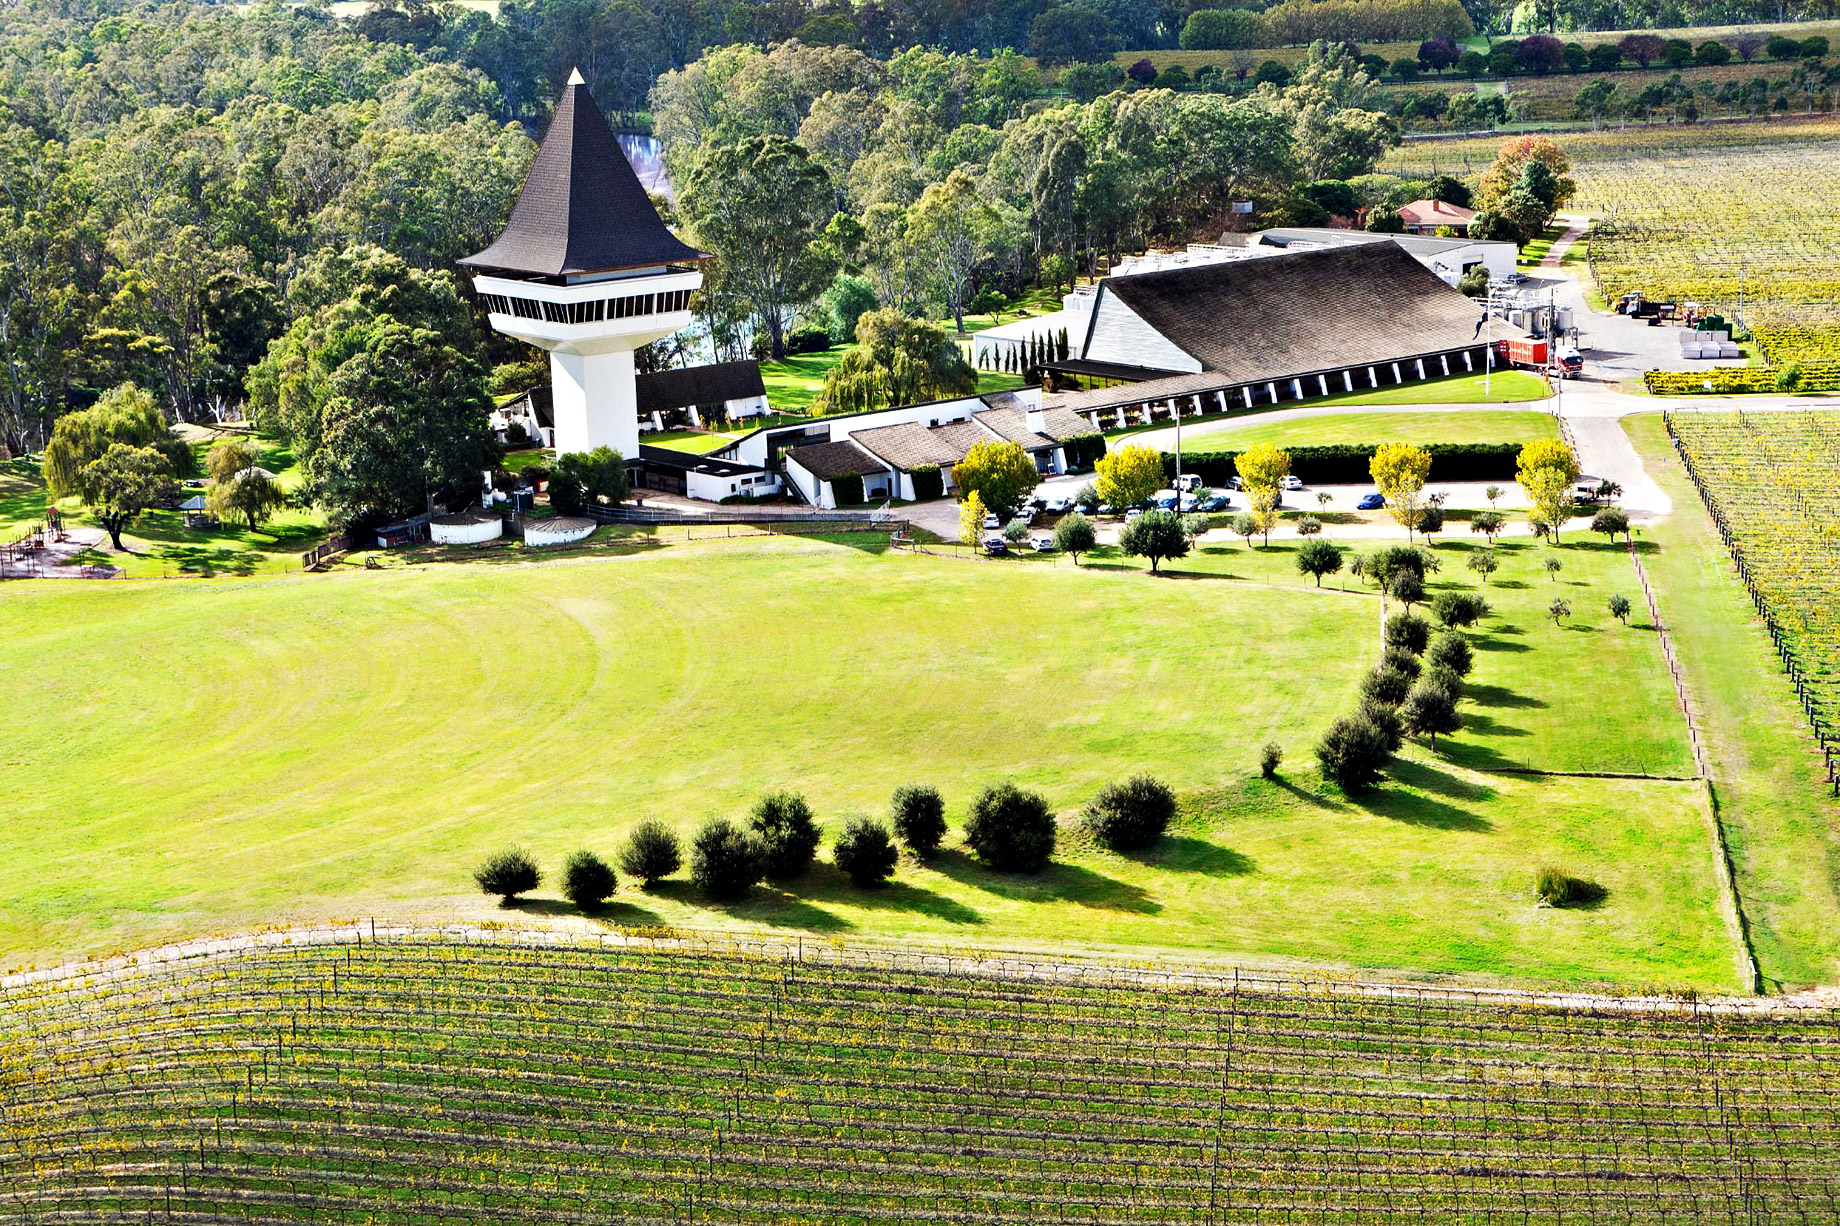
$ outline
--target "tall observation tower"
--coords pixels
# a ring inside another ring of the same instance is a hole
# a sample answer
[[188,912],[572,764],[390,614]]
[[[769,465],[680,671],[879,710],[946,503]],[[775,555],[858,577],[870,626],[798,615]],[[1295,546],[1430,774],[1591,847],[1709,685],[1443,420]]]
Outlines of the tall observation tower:
[[486,305],[493,328],[550,352],[557,453],[586,451],[605,444],[634,459],[639,449],[633,350],[690,324],[689,297],[703,280],[698,264],[709,257],[678,240],[663,224],[577,69],[572,73],[525,180],[506,229],[488,249],[461,261]]

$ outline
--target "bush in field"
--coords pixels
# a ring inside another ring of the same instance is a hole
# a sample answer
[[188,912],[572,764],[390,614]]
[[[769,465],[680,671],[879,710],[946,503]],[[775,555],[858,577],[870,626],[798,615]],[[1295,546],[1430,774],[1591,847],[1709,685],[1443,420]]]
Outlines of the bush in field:
[[1123,781],[1109,784],[1082,810],[1082,823],[1100,845],[1112,850],[1131,850],[1149,847],[1162,837],[1177,810],[1174,792],[1164,783],[1148,775],[1137,775]]
[[1356,716],[1369,722],[1381,731],[1389,752],[1397,752],[1403,743],[1404,731],[1398,707],[1375,699],[1364,699],[1356,709]]
[[620,868],[631,877],[639,878],[648,887],[678,871],[682,863],[680,843],[675,831],[657,819],[646,819],[637,824],[629,834],[620,856]]
[[1364,700],[1370,700],[1392,706],[1396,706],[1403,701],[1415,678],[1396,668],[1383,665],[1374,669],[1362,682],[1361,693]]
[[1430,626],[1424,619],[1410,613],[1396,614],[1387,620],[1384,635],[1385,646],[1401,648],[1416,655],[1423,655],[1430,637]]
[[1054,533],[1054,542],[1057,549],[1072,556],[1077,566],[1079,554],[1091,551],[1096,545],[1096,533],[1090,520],[1083,514],[1075,512],[1066,515],[1057,523]]
[[795,877],[805,871],[813,859],[820,840],[820,835],[809,806],[801,795],[786,790],[766,793],[756,802],[750,814],[750,826],[760,841],[765,857],[763,865],[766,876],[782,879]]
[[693,842],[691,875],[693,882],[706,896],[721,900],[739,899],[765,876],[765,849],[759,839],[727,819],[718,818],[710,821],[698,832]]
[[1473,666],[1473,654],[1470,646],[1463,636],[1453,631],[1445,631],[1434,637],[1430,643],[1425,654],[1425,663],[1432,667],[1446,668],[1460,677],[1467,677]]
[[1549,865],[1541,868],[1536,875],[1536,895],[1541,902],[1551,907],[1562,907],[1572,905],[1586,905],[1600,901],[1607,896],[1607,890],[1597,883],[1572,876],[1555,866]]
[[474,872],[475,881],[484,893],[498,896],[507,904],[520,894],[536,889],[541,883],[541,873],[531,856],[521,849],[510,849],[495,853],[487,858]]
[[1386,647],[1383,652],[1377,668],[1382,669],[1394,669],[1414,679],[1419,675],[1422,665],[1421,659],[1416,654],[1397,647]]
[[1046,800],[1038,794],[1017,788],[1013,783],[1006,782],[986,787],[973,801],[965,829],[965,841],[984,862],[1002,871],[1038,873],[1046,864],[1055,846],[1055,822]]
[[1487,617],[1490,612],[1489,604],[1482,597],[1474,593],[1455,591],[1443,591],[1432,600],[1430,607],[1432,613],[1445,627],[1454,628],[1471,626]]
[[1598,510],[1593,517],[1590,530],[1604,535],[1613,542],[1616,536],[1628,534],[1630,524],[1627,515],[1620,507],[1605,507]]
[[1269,741],[1263,747],[1260,754],[1260,770],[1261,776],[1267,779],[1275,778],[1283,756],[1282,748],[1276,741]]
[[612,868],[591,851],[578,850],[569,857],[564,866],[563,895],[582,910],[598,909],[617,888],[617,878]]
[[1323,575],[1337,573],[1343,565],[1342,552],[1333,542],[1316,537],[1309,537],[1302,542],[1295,555],[1296,565],[1300,573],[1312,576],[1320,588]]
[[923,784],[905,784],[895,788],[890,807],[894,828],[901,841],[918,857],[925,859],[935,855],[946,831],[943,800],[937,788]]
[[1607,603],[1608,611],[1622,623],[1627,624],[1627,620],[1631,611],[1631,603],[1628,597],[1621,594],[1613,594],[1608,599]]
[[1461,723],[1456,696],[1432,679],[1428,678],[1413,686],[1400,708],[1400,716],[1404,731],[1428,738],[1434,747],[1437,735],[1453,733],[1460,729]]
[[880,822],[866,816],[857,815],[849,820],[835,842],[832,857],[838,868],[848,875],[857,886],[866,888],[878,886],[893,873],[898,855],[897,849],[887,827]]
[[1383,769],[1391,753],[1387,733],[1372,721],[1359,715],[1342,718],[1333,724],[1314,749],[1324,777],[1347,794],[1356,794],[1369,790],[1383,778]]

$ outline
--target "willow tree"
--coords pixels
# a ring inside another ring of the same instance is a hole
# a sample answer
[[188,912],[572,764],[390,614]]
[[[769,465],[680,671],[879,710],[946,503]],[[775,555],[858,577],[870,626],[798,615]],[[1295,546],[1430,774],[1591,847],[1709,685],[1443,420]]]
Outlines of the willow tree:
[[886,406],[915,403],[970,394],[976,389],[977,375],[956,344],[936,325],[906,315],[891,307],[863,313],[857,324],[857,342],[828,373],[812,411],[819,415],[853,412]]

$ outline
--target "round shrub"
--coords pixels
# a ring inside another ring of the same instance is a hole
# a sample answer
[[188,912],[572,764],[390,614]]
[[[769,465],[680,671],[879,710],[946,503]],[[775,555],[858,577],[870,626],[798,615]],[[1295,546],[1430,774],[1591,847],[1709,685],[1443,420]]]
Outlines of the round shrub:
[[564,866],[563,893],[576,907],[586,910],[598,909],[617,888],[617,878],[612,868],[591,851],[578,850],[569,857]]
[[1261,776],[1267,779],[1275,778],[1283,756],[1283,749],[1276,741],[1269,741],[1263,746],[1260,756],[1260,770]]
[[1424,655],[1424,648],[1432,639],[1432,624],[1415,613],[1396,613],[1386,621],[1386,644],[1417,655]]
[[630,833],[620,855],[620,868],[630,876],[641,879],[648,887],[676,872],[682,865],[682,856],[678,837],[670,827],[655,819],[646,819],[637,824]]
[[1431,602],[1431,612],[1444,626],[1451,628],[1471,626],[1489,616],[1490,609],[1485,599],[1474,593],[1455,591],[1445,591],[1439,593]]
[[984,862],[1004,872],[1038,872],[1044,867],[1053,851],[1055,842],[1055,822],[1045,798],[1036,793],[1024,791],[1009,782],[986,787],[973,802],[966,825],[965,841]]
[[1430,643],[1425,654],[1425,661],[1428,666],[1446,668],[1460,677],[1467,676],[1473,666],[1473,654],[1470,646],[1463,636],[1452,631],[1446,631],[1435,636]]
[[1123,781],[1108,784],[1082,811],[1082,823],[1098,843],[1112,850],[1131,850],[1149,847],[1162,837],[1177,810],[1174,792],[1164,783],[1148,775],[1137,775]]
[[1400,719],[1404,729],[1414,735],[1427,737],[1435,747],[1437,735],[1454,733],[1462,727],[1456,696],[1430,679],[1413,686],[1400,710]]
[[1395,706],[1403,701],[1415,678],[1398,669],[1382,665],[1374,670],[1363,680],[1361,692],[1363,700]]
[[847,874],[857,886],[866,888],[879,886],[893,873],[899,852],[885,824],[860,814],[850,819],[835,842],[832,857],[838,868]]
[[1390,754],[1386,734],[1371,721],[1358,715],[1341,718],[1325,733],[1315,750],[1324,778],[1346,793],[1355,794],[1368,790],[1382,779],[1384,766]]
[[1398,706],[1367,699],[1357,708],[1356,717],[1366,720],[1382,732],[1389,752],[1397,752],[1403,743],[1403,721]]
[[1422,666],[1419,656],[1401,648],[1388,647],[1383,650],[1378,669],[1393,669],[1411,678],[1417,678]]
[[1386,646],[1399,648],[1420,656],[1425,652],[1430,634],[1430,625],[1423,618],[1406,611],[1388,618],[1385,627],[1384,641]]
[[1555,907],[1596,903],[1607,897],[1607,890],[1597,883],[1572,876],[1555,866],[1548,865],[1540,869],[1536,876],[1536,895],[1543,904]]
[[521,849],[509,849],[492,854],[475,870],[474,877],[480,889],[487,894],[500,896],[504,903],[508,903],[518,895],[533,890],[539,886],[542,880],[541,873],[531,856]]
[[713,899],[738,899],[763,878],[765,871],[765,851],[759,839],[728,820],[719,818],[706,823],[693,840],[691,879],[703,893]]
[[795,877],[805,871],[813,859],[820,840],[820,835],[809,806],[801,795],[786,790],[766,793],[755,803],[750,816],[750,824],[763,848],[765,874],[780,879]]
[[1454,670],[1444,665],[1436,664],[1426,669],[1421,676],[1418,684],[1442,690],[1448,694],[1454,703],[1463,696],[1464,684],[1462,677]]
[[936,853],[946,831],[943,799],[937,788],[924,784],[905,784],[895,788],[890,807],[895,831],[903,843],[916,855],[923,859],[929,858]]

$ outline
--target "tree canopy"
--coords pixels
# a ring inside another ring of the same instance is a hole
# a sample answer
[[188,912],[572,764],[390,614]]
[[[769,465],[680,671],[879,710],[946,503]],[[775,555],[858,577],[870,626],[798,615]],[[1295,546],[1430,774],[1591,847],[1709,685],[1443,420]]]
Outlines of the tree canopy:
[[971,394],[977,387],[977,376],[959,349],[939,326],[906,315],[896,308],[886,307],[861,314],[856,325],[857,344],[829,370],[812,411],[818,415],[859,411],[891,405],[915,403]]
[[976,493],[984,506],[1002,515],[1012,514],[1040,482],[1040,474],[1034,461],[1018,443],[991,439],[972,444],[963,459],[951,467],[954,484],[965,494]]

